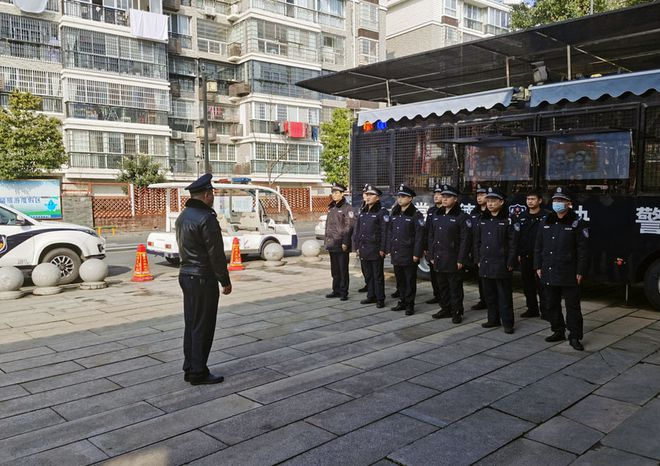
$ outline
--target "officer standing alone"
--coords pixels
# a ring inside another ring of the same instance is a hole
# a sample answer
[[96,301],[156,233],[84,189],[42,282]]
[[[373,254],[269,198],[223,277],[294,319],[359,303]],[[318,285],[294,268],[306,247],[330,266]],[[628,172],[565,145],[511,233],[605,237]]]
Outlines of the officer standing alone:
[[432,315],[433,318],[445,318],[452,317],[452,323],[461,323],[464,310],[463,305],[464,294],[463,289],[463,268],[468,263],[471,244],[471,237],[472,223],[470,217],[462,211],[458,202],[458,189],[444,184],[440,189],[442,200],[442,207],[434,211],[428,219],[428,249],[440,294],[440,311]]
[[[569,330],[569,343],[575,350],[582,351],[584,347],[580,341],[583,337],[583,320],[581,310],[579,287],[589,268],[589,235],[588,224],[580,218],[572,209],[572,196],[566,188],[557,187],[552,197],[552,211],[541,224],[535,247],[534,266],[545,288],[547,304],[547,312],[553,334],[545,339],[549,342],[565,341],[565,329]],[[562,317],[561,298],[565,298],[566,320]]]
[[377,303],[377,308],[383,308],[385,304],[384,279],[384,259],[386,247],[388,224],[390,220],[388,212],[380,203],[381,190],[368,184],[364,189],[366,196],[365,205],[360,212],[356,224],[353,239],[353,245],[361,261],[368,288],[367,298],[359,302],[363,304]]
[[325,240],[325,246],[330,256],[332,283],[332,292],[326,295],[326,299],[339,297],[342,302],[348,300],[349,276],[349,257],[352,229],[355,215],[351,205],[347,203],[344,197],[346,187],[338,183],[333,183],[331,190],[332,201],[329,205],[326,221]]
[[213,206],[214,197],[210,174],[205,174],[186,188],[191,196],[175,223],[176,236],[180,258],[179,283],[183,292],[184,308],[184,379],[193,385],[221,383],[224,377],[210,373],[207,364],[214,336],[219,297],[218,281],[222,286],[222,293],[227,296],[232,290],[220,227]]
[[392,208],[389,233],[388,248],[396,279],[397,289],[400,295],[399,303],[391,310],[396,311],[406,310],[406,315],[413,315],[417,285],[417,272],[418,264],[423,252],[424,227],[425,221],[423,216],[412,203],[412,199],[417,195],[412,189],[401,184],[397,193],[397,204]]

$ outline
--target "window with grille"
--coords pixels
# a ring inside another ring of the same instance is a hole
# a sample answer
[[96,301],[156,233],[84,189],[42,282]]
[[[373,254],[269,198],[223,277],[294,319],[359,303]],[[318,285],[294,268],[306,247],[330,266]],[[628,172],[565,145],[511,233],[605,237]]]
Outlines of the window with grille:
[[170,110],[169,91],[137,86],[70,78],[65,78],[64,83],[66,101],[107,105],[168,111]]
[[379,44],[377,40],[375,40],[364,38],[358,38],[358,58],[359,64],[365,64],[374,63],[378,61],[378,46]]
[[481,31],[483,30],[483,23],[484,9],[478,7],[465,2],[463,12],[464,22],[464,26],[470,29]]
[[67,130],[68,150],[72,152],[110,153],[114,154],[133,155],[139,153],[147,155],[160,156],[168,155],[169,138],[163,136],[159,136],[140,134],[77,130]]
[[379,13],[378,5],[365,2],[360,3],[360,10],[359,23],[360,27],[369,30],[378,31],[379,29],[378,13]]
[[444,0],[444,15],[445,15],[456,18],[457,16],[457,0]]
[[209,161],[232,162],[236,162],[236,157],[235,146],[226,144],[210,144]]
[[261,62],[253,60],[246,64],[247,78],[254,92],[270,93],[284,96],[314,99],[318,98],[318,93],[296,86],[297,82],[319,76],[320,71],[287,66],[278,64]]

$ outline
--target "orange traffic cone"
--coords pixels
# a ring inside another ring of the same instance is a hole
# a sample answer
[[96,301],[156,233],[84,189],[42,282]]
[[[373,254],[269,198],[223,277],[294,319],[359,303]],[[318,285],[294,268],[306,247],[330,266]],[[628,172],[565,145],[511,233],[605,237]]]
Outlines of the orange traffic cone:
[[239,239],[236,237],[234,237],[232,245],[232,251],[230,264],[227,270],[232,271],[243,270],[246,268],[242,265],[242,261],[240,252]]
[[146,246],[143,244],[139,244],[137,248],[136,258],[133,277],[132,277],[131,281],[136,282],[141,282],[150,281],[154,279],[153,275],[150,273],[148,260],[146,250]]

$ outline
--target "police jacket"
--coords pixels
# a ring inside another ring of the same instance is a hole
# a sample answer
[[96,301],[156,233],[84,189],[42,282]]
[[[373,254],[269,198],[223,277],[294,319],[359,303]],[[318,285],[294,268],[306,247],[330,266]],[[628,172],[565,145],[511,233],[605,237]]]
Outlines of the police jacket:
[[207,277],[214,276],[224,287],[231,284],[229,276],[221,231],[215,211],[200,200],[192,198],[185,203],[185,208],[178,217],[175,224],[176,237],[180,256],[180,274],[186,274]]
[[470,255],[470,264],[476,266],[477,262],[478,262],[474,256],[474,243],[476,239],[476,235],[475,231],[479,220],[483,213],[490,212],[486,209],[482,210],[479,205],[473,208],[469,215],[472,223],[472,242],[471,248],[469,253]]
[[433,266],[435,271],[446,273],[457,272],[457,263],[468,264],[471,245],[471,238],[472,222],[469,216],[462,211],[458,203],[447,213],[444,208],[437,208],[427,216],[428,234],[427,248],[429,257],[433,260]]
[[520,225],[520,229],[518,245],[518,256],[533,257],[537,234],[542,220],[551,212],[542,208],[537,214],[531,214],[528,210],[520,214],[517,218],[517,220]]
[[353,237],[353,246],[362,260],[375,260],[380,258],[379,252],[388,250],[386,246],[388,225],[390,219],[388,211],[378,201],[370,208],[366,205],[360,210],[355,227]]
[[541,224],[535,245],[534,260],[534,269],[541,269],[541,282],[547,285],[558,286],[573,286],[577,285],[576,275],[586,275],[589,267],[589,237],[588,224],[579,218],[577,214],[571,210],[560,220],[555,212],[551,212]]
[[345,198],[337,202],[333,201],[329,204],[326,221],[325,238],[324,242],[326,250],[333,252],[342,251],[342,244],[346,245],[350,250],[351,242],[351,237],[355,216],[351,205],[347,203]]
[[509,218],[507,209],[505,205],[496,217],[487,210],[479,217],[475,230],[474,252],[476,261],[479,265],[479,277],[494,279],[503,279],[511,277],[511,272],[507,269],[515,266],[517,258],[517,252],[518,232],[520,228],[518,223],[512,223]]
[[418,211],[414,205],[410,204],[406,210],[402,211],[400,206],[397,205],[392,209],[389,230],[389,237],[387,243],[387,251],[390,255],[392,265],[401,266],[417,265],[413,260],[413,256],[420,258],[423,254],[424,224],[424,218],[421,212]]

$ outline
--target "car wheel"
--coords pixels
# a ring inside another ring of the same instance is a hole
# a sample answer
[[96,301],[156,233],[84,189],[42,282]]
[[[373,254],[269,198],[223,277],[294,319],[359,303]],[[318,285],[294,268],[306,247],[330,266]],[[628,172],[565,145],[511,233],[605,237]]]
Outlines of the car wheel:
[[644,292],[649,302],[655,310],[660,310],[660,258],[652,263],[646,271],[644,278]]
[[175,266],[179,266],[180,264],[180,258],[178,257],[167,257],[165,258],[168,263]]
[[82,260],[75,251],[65,248],[58,248],[48,252],[42,259],[43,264],[49,262],[57,266],[60,270],[61,277],[59,283],[60,285],[69,284],[75,281],[79,276],[79,271]]
[[277,241],[273,240],[266,240],[262,245],[260,251],[260,256],[262,260],[266,260],[265,254],[265,250],[268,245],[271,244],[279,244]]

